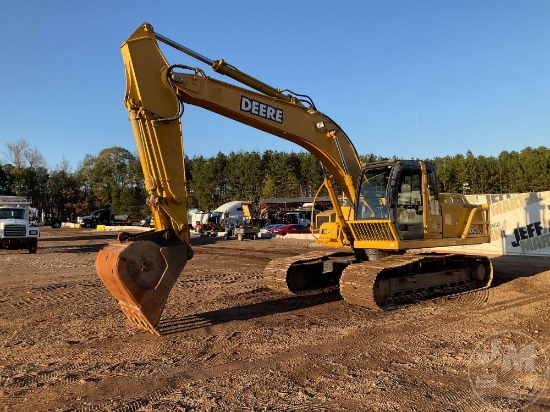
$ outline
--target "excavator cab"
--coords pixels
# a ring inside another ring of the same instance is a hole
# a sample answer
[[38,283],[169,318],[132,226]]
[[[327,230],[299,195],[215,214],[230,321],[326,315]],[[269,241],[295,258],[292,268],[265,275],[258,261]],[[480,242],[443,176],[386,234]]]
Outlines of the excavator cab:
[[[393,220],[400,237],[405,240],[422,239],[429,233],[430,237],[434,237],[434,232],[441,238],[441,212],[438,200],[437,185],[437,179],[435,173],[435,167],[429,163],[413,161],[408,161],[403,163],[395,179],[396,183],[392,201]],[[425,226],[425,221],[430,222],[429,231]]]
[[441,237],[441,209],[438,199],[437,179],[434,165],[426,162],[407,160],[397,161],[390,160],[368,164],[362,171],[357,191],[357,200],[355,215],[355,220],[390,220],[397,235],[402,240],[424,239],[426,234],[425,221],[431,222],[431,229],[428,237],[434,237],[434,233]]

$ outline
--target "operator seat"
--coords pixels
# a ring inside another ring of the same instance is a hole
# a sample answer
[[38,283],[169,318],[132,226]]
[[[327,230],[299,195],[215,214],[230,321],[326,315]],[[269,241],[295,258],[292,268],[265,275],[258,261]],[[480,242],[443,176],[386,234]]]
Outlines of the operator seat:
[[398,195],[398,204],[403,205],[410,205],[412,201],[412,194],[411,187],[408,183],[403,183],[401,186],[400,191]]

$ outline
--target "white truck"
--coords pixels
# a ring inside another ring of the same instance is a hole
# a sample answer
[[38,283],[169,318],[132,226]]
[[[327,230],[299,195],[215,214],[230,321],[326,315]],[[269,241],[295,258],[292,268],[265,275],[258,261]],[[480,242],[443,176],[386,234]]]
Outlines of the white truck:
[[33,224],[36,213],[35,209],[30,207],[30,203],[26,198],[18,196],[0,196],[0,247],[6,249],[28,249],[29,253],[36,253],[37,249],[38,239],[40,232],[39,228]]
[[306,213],[302,211],[292,211],[284,214],[283,219],[286,223],[298,224],[302,225],[306,227],[309,227],[311,223],[310,219],[306,219]]
[[262,219],[253,219],[251,206],[248,202],[232,201],[222,205],[209,214],[207,222],[223,227],[225,231],[224,238],[235,237],[241,242],[244,238],[255,239],[259,236],[260,227],[257,221]]
[[232,201],[224,204],[219,207],[212,212],[211,215],[212,218],[218,218],[220,223],[227,227],[231,226],[240,225],[245,222],[245,214],[243,210],[243,205],[241,201]]

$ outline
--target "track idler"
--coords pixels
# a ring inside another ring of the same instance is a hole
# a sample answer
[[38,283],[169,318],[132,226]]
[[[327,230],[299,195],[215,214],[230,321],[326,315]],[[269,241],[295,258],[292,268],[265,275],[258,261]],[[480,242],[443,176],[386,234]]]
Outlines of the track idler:
[[[119,242],[110,244],[101,249],[96,259],[96,271],[109,292],[115,299],[123,312],[133,324],[150,332],[160,335],[158,324],[167,301],[168,295],[176,282],[188,259],[192,256],[190,249],[171,232],[165,231],[164,233],[156,232],[145,235],[132,236],[127,234],[120,234]],[[166,238],[172,240],[167,243]]]

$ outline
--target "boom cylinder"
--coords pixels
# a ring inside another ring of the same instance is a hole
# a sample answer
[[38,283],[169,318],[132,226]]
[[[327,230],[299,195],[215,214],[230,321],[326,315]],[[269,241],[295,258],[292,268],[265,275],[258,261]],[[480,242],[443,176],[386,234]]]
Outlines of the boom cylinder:
[[[212,67],[214,71],[227,76],[256,90],[266,95],[288,102],[292,102],[293,100],[290,96],[283,94],[280,89],[275,88],[239,70],[222,59],[220,60],[214,61],[162,35],[155,32],[156,39]],[[151,26],[150,30],[153,30]]]

